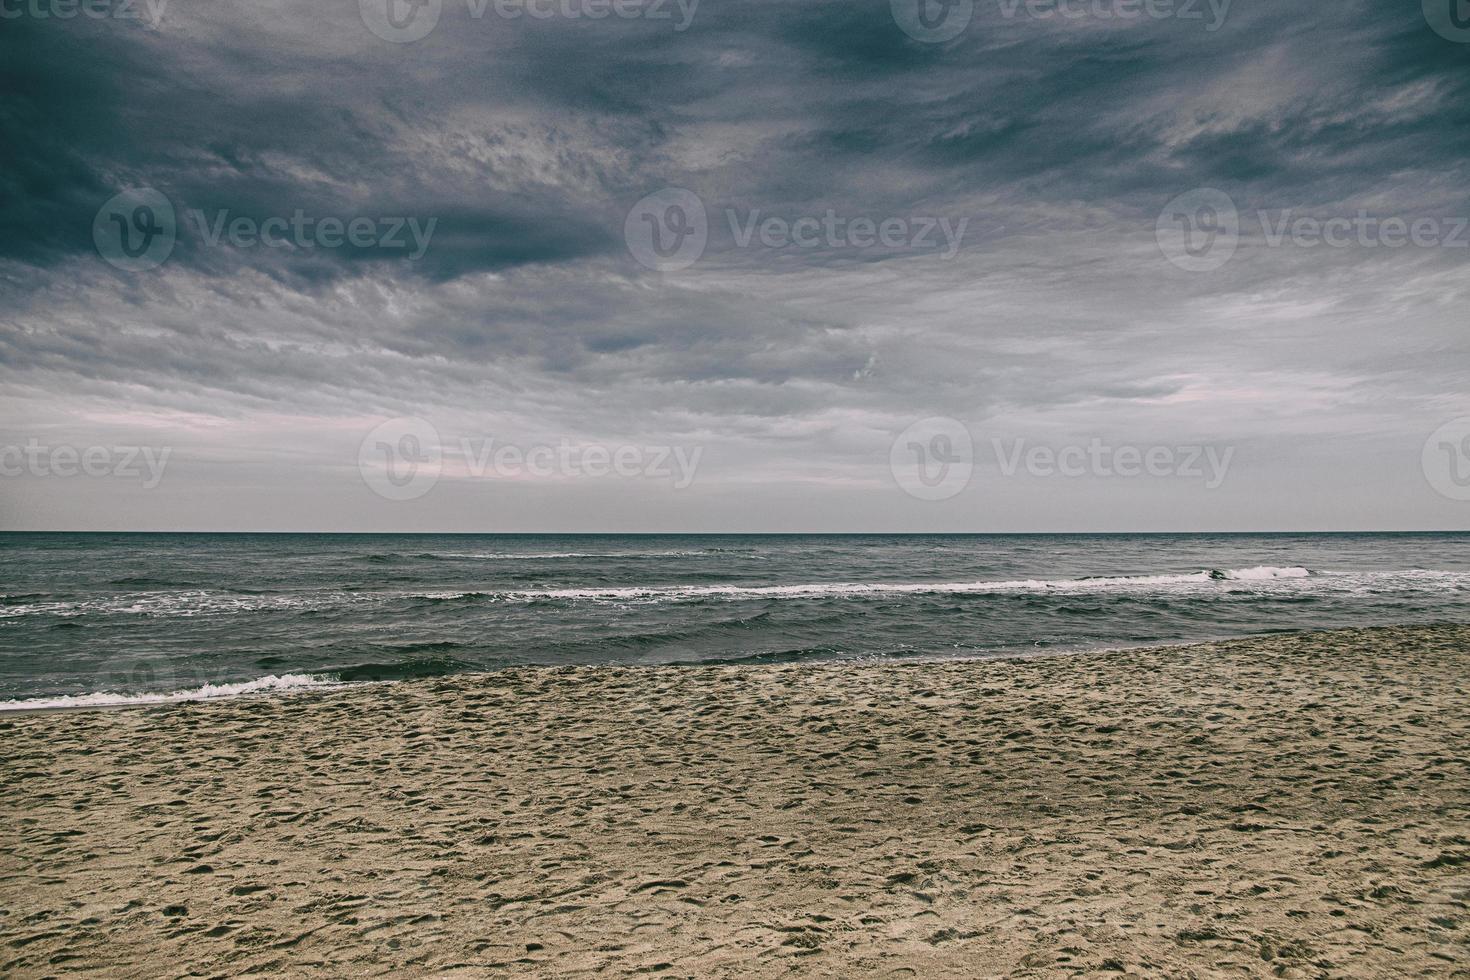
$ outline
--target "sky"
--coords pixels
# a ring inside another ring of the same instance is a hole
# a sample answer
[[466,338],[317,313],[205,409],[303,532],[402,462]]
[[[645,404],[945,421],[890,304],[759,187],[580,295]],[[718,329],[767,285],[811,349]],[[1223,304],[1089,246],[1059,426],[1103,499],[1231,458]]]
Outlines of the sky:
[[0,529],[376,531],[1117,531],[1470,529],[1470,26],[1461,4],[1268,0],[353,0],[87,0],[2,0],[0,21]]

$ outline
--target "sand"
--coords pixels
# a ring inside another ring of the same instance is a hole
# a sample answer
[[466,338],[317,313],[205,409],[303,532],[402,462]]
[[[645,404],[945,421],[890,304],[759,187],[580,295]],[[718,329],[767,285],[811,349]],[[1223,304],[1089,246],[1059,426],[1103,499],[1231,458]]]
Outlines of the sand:
[[998,661],[819,666],[542,669],[146,709],[10,715],[0,719],[0,974],[26,978],[86,971],[118,977],[587,975],[742,976],[1234,976],[1351,977],[1470,976],[1470,627],[1436,626],[1287,635],[1195,646]]

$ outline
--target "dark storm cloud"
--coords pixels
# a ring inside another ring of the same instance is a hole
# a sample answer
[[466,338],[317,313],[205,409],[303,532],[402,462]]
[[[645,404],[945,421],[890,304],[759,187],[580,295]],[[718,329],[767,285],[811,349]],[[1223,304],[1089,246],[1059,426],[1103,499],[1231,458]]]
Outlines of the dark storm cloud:
[[[1264,200],[1311,185],[1347,197],[1397,169],[1459,170],[1470,151],[1470,80],[1464,47],[1446,43],[1411,12],[1363,3],[1323,12],[1308,4],[1235,3],[1217,32],[1183,20],[1117,25],[1002,16],[1000,0],[987,0],[964,35],[944,45],[921,44],[897,29],[885,3],[705,3],[682,33],[659,21],[470,18],[463,4],[449,3],[438,31],[418,44],[386,45],[355,23],[350,6],[332,7],[317,39],[304,15],[264,31],[258,18],[239,18],[228,32],[193,30],[220,8],[166,8],[160,29],[111,21],[13,19],[0,37],[7,95],[0,117],[5,187],[0,255],[40,266],[90,251],[91,219],[104,199],[125,186],[157,186],[185,213],[177,259],[218,275],[244,263],[309,282],[359,274],[361,261],[378,259],[435,280],[527,263],[567,262],[618,252],[621,212],[651,179],[687,184],[744,206],[902,208],[979,189],[1019,201],[1130,198],[1152,207],[1160,186],[1186,170],[1193,184],[1217,183]],[[437,217],[437,236],[420,265],[375,247],[292,252],[209,246],[192,214],[263,219],[300,209],[312,215]],[[595,133],[565,132],[566,145],[495,174],[506,160],[475,155],[477,141],[493,141],[517,110],[544,112],[551,131],[566,123]],[[699,141],[706,126],[752,127],[750,142],[700,160],[678,141]],[[1422,86],[1426,105],[1373,108],[1374,94]]]
[[104,160],[93,158],[87,148],[110,147],[109,156],[132,157],[132,147],[115,98],[121,79],[133,74],[135,49],[111,33],[92,35],[24,18],[8,20],[0,32],[0,84],[5,92],[0,108],[0,255],[39,264],[91,249],[91,221],[100,203],[113,193]]
[[[891,433],[926,415],[1169,438],[1352,438],[1352,431],[1410,432],[1425,405],[1439,413],[1463,389],[1467,289],[1463,252],[1264,248],[1255,210],[1452,216],[1470,211],[1470,47],[1435,35],[1413,4],[1232,1],[1214,31],[1206,20],[1030,17],[1027,5],[978,0],[970,27],[945,43],[922,43],[898,28],[887,0],[701,0],[684,30],[671,19],[504,18],[448,0],[433,34],[399,45],[372,35],[352,2],[240,5],[171,0],[158,26],[91,19],[0,19],[0,377],[17,425],[80,419],[177,419],[205,445],[211,425],[271,417],[279,441],[319,420],[435,411],[547,431],[692,438],[783,476],[882,462]],[[1218,272],[1193,276],[1166,263],[1154,239],[1155,218],[1173,196],[1204,185],[1228,191],[1243,214],[1240,254]],[[955,248],[743,245],[731,222],[823,218],[967,221]],[[708,208],[709,243],[694,267],[662,275],[636,263],[623,242],[624,219],[637,200],[668,185],[692,189]],[[97,209],[116,192],[156,187],[178,211],[178,243],[160,268],[131,273],[103,263],[92,242]],[[423,250],[372,241],[266,247],[259,229],[296,217],[418,223]],[[237,219],[256,232],[237,242],[226,231]]]
[[[355,86],[373,75],[373,65],[349,66],[336,59],[305,59],[285,66],[270,50],[244,51],[234,46],[197,52],[159,32],[107,23],[60,23],[20,19],[1,36],[7,98],[0,112],[0,139],[5,153],[2,256],[41,266],[93,252],[92,221],[103,201],[128,186],[150,186],[166,195],[177,211],[179,242],[171,259],[220,276],[249,264],[303,284],[352,274],[363,261],[402,259],[384,246],[270,249],[247,238],[245,246],[219,230],[242,218],[257,227],[271,217],[402,218],[434,223],[433,249],[404,270],[443,280],[471,271],[570,259],[609,250],[615,243],[607,222],[593,223],[584,204],[529,187],[490,189],[471,171],[442,166],[453,150],[417,145],[420,139],[444,135],[414,128],[426,114]],[[390,92],[392,80],[379,80],[376,87]]]

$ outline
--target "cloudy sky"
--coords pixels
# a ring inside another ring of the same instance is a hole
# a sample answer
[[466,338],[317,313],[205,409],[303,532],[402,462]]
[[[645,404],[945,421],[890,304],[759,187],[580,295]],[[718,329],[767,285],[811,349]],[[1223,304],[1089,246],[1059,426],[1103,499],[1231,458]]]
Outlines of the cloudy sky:
[[82,13],[62,0],[4,0],[0,43],[0,527],[15,529],[426,530],[1174,530],[1470,528],[1470,28],[1445,4],[1276,0],[953,0],[682,0],[259,0],[93,0]]

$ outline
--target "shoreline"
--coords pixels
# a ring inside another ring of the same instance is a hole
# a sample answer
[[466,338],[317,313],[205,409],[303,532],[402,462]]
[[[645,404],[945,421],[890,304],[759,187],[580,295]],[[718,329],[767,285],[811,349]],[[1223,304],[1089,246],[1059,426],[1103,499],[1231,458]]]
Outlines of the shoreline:
[[1275,634],[1205,643],[1032,656],[717,666],[539,667],[157,705],[170,711],[40,710],[0,714],[0,817],[14,832],[0,846],[0,972],[28,978],[87,968],[120,977],[252,972],[469,977],[487,972],[770,976],[798,970],[824,975],[1047,976],[1081,973],[1301,976],[1462,974],[1470,915],[1470,626],[1439,625]]
[[399,685],[449,679],[470,679],[492,677],[508,671],[554,671],[612,669],[640,670],[737,669],[876,667],[1027,660],[1057,657],[1081,657],[1143,651],[1164,652],[1225,643],[1330,633],[1365,632],[1382,629],[1470,628],[1470,624],[1439,620],[1389,626],[1344,627],[1214,636],[1166,643],[1148,641],[1119,645],[1113,644],[1031,650],[1012,649],[989,653],[925,654],[884,657],[838,657],[804,660],[758,661],[676,661],[664,663],[636,663],[520,664],[424,677],[342,681],[325,674],[301,670],[220,685],[243,685],[290,677],[308,677],[321,683],[196,696],[197,687],[157,693],[153,700],[121,700],[125,698],[154,698],[156,694],[120,695],[117,702],[24,706],[27,701],[51,701],[112,692],[90,692],[80,695],[60,695],[0,701],[0,721],[11,716],[67,712],[165,709],[184,705],[229,702],[243,699],[307,697],[351,689]]

